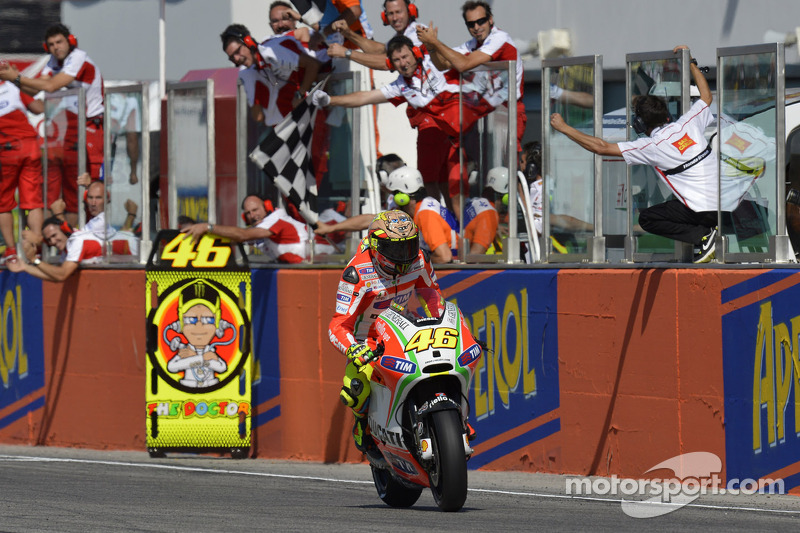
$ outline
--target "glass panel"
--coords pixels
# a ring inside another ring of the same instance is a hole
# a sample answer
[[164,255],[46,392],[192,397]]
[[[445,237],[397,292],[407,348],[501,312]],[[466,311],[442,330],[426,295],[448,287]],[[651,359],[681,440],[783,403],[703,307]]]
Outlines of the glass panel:
[[105,218],[111,242],[107,249],[107,255],[117,256],[113,260],[138,261],[139,239],[141,235],[141,204],[143,195],[142,170],[144,162],[142,160],[142,133],[143,99],[140,87],[129,91],[113,92],[106,92],[105,98],[109,139],[108,157],[105,162],[105,180],[108,193],[105,209]]
[[[45,206],[50,208],[56,200],[63,200],[66,204],[67,220],[74,226],[78,226],[77,178],[79,174],[78,140],[79,106],[77,91],[61,91],[49,94],[45,100],[45,132],[47,147],[47,159],[46,163],[47,183],[45,190]],[[62,206],[56,208],[55,212],[65,212]]]
[[206,88],[178,89],[171,90],[172,113],[169,133],[174,137],[170,144],[175,147],[170,164],[170,172],[174,174],[178,203],[177,212],[179,226],[186,216],[194,222],[208,222],[208,203],[209,185],[208,162],[208,130]]
[[[673,198],[672,192],[657,174],[653,167],[646,165],[634,165],[630,167],[631,177],[631,194],[633,206],[628,212],[635,242],[635,250],[639,253],[651,253],[675,254],[675,241],[661,236],[654,235],[644,232],[638,224],[638,215],[640,210],[666,201]],[[675,58],[643,61],[631,61],[630,66],[630,83],[632,100],[631,110],[637,96],[651,94],[663,97],[667,102],[668,110],[673,118],[681,116],[681,75],[680,60]],[[637,134],[630,128],[629,140],[635,139]],[[632,123],[633,118],[629,116],[629,122]]]
[[[458,176],[458,151],[460,147],[463,169],[458,193],[444,200],[453,213],[460,213],[458,220],[452,219],[454,229],[469,241],[470,247],[461,257],[470,262],[504,260],[505,239],[509,236],[509,211],[508,202],[509,180],[512,184],[516,182],[515,176],[509,176],[510,157],[516,157],[516,153],[509,155],[509,139],[510,115],[508,105],[510,84],[507,62],[488,64],[478,70],[461,73],[461,125],[459,145],[451,152],[451,165],[457,165],[449,174]],[[526,226],[522,214],[522,209],[517,208],[518,219],[516,236],[527,240]],[[496,220],[488,217],[482,212],[494,209],[497,214]]]
[[[546,244],[550,258],[554,259],[561,254],[589,254],[594,228],[594,182],[595,171],[594,154],[578,145],[563,134],[553,131],[550,145],[545,155],[548,159],[548,174],[544,179],[547,194],[541,196],[548,199],[549,239]],[[549,92],[551,113],[560,113],[567,124],[588,135],[594,136],[595,130],[593,106],[594,78],[594,63],[558,67],[551,70]]]
[[776,216],[777,194],[776,142],[777,120],[776,106],[777,94],[776,52],[740,55],[720,58],[722,76],[719,94],[720,114],[720,172],[722,223],[721,234],[728,236],[728,253],[767,253],[769,249],[769,237],[776,234],[777,222]]

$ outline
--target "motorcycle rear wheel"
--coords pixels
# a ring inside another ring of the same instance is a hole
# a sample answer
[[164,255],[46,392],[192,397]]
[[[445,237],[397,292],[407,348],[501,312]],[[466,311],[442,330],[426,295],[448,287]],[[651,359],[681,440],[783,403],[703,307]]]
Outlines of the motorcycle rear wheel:
[[394,478],[393,474],[389,471],[371,466],[374,483],[378,494],[382,501],[391,507],[400,508],[407,508],[412,506],[419,498],[424,487],[412,488],[407,486]]
[[460,510],[463,506],[467,496],[467,475],[466,458],[463,441],[460,417],[456,410],[446,410],[432,413],[430,423],[432,431],[434,463],[433,467],[429,472],[430,487],[437,504],[442,511],[451,512]]

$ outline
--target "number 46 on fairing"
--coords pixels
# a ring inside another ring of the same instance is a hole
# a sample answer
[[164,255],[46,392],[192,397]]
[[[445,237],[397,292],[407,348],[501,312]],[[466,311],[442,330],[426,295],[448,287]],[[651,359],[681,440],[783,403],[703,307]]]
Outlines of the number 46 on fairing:
[[[161,260],[170,262],[173,268],[222,268],[226,266],[232,252],[227,239],[205,235],[195,244],[190,237],[182,233],[176,236],[168,243],[164,247],[160,256]],[[218,246],[217,241],[224,244]]]

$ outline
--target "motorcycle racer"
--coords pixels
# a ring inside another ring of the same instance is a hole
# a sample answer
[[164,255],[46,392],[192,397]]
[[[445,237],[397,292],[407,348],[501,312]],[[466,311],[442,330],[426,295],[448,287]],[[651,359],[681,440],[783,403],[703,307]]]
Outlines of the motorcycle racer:
[[355,417],[353,436],[358,451],[366,452],[374,448],[374,442],[367,432],[367,420],[370,379],[367,364],[375,348],[378,335],[373,326],[379,314],[393,304],[405,306],[418,288],[432,288],[441,296],[435,274],[426,253],[419,248],[419,232],[410,215],[398,210],[391,210],[378,214],[368,228],[368,232],[358,251],[345,268],[338,286],[335,312],[329,326],[329,336],[333,345],[347,357],[348,361],[340,395],[342,402],[353,409]]

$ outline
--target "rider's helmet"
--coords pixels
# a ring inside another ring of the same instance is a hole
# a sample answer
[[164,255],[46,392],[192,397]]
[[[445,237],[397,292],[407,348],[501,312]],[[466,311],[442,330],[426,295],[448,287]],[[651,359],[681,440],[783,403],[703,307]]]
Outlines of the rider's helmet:
[[421,173],[413,167],[403,166],[392,171],[389,175],[385,183],[385,187],[394,194],[395,203],[400,206],[407,205],[417,192],[424,188],[424,183]]
[[407,273],[419,255],[419,236],[418,229],[413,220],[408,214],[398,210],[383,211],[373,220],[368,229],[367,241],[374,264],[387,275],[393,276]]

